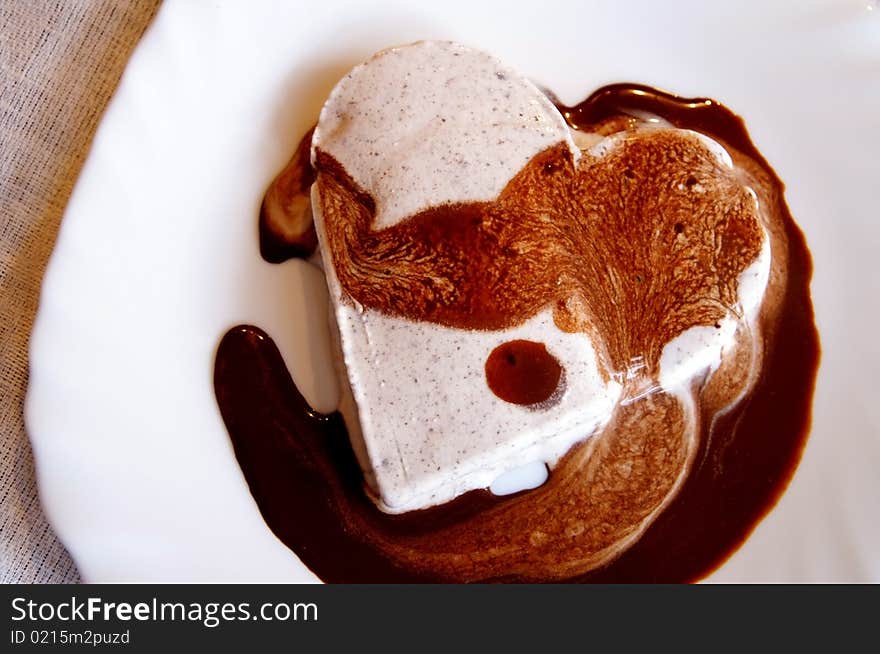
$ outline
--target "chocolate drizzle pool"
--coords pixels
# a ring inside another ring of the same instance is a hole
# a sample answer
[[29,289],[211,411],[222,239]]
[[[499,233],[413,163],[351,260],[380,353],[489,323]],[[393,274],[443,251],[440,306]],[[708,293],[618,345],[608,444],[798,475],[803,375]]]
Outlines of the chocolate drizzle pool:
[[[296,388],[271,338],[256,327],[240,326],[228,331],[217,350],[214,379],[217,400],[243,473],[268,526],[315,573],[327,582],[489,581],[680,582],[697,580],[725,561],[776,502],[797,466],[806,437],[819,351],[809,292],[811,261],[804,239],[784,204],[782,183],[752,144],[741,120],[715,101],[682,99],[647,87],[621,84],[602,88],[576,107],[558,107],[573,128],[584,129],[648,113],[679,127],[706,133],[752,163],[765,181],[764,200],[769,199],[782,249],[774,252],[774,263],[786,271],[774,292],[775,310],[760,317],[763,346],[759,377],[749,388],[748,396],[729,411],[722,411],[711,380],[698,390],[699,445],[689,455],[688,472],[674,496],[642,533],[614,535],[624,546],[612,551],[601,535],[615,529],[615,517],[652,510],[651,495],[670,490],[650,475],[657,456],[686,456],[674,440],[683,409],[675,399],[661,393],[619,408],[608,430],[576,447],[557,465],[544,487],[501,499],[476,490],[440,507],[393,516],[380,512],[364,492],[362,477],[340,415],[321,416],[312,412]],[[314,246],[314,232],[293,243],[262,212],[260,245],[265,258],[276,261],[305,254]],[[294,159],[290,176],[272,188],[288,188],[265,202],[288,202],[312,180],[305,145]],[[624,451],[630,457],[629,484],[612,474]],[[590,495],[590,512],[577,502],[590,485],[604,490]]]

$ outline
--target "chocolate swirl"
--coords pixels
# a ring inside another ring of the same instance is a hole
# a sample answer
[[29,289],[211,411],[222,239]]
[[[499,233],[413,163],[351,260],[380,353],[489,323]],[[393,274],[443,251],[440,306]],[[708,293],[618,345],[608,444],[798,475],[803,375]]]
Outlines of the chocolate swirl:
[[737,304],[738,275],[758,256],[764,236],[755,201],[735,171],[725,166],[695,137],[679,130],[652,129],[629,132],[622,144],[603,157],[584,156],[576,167],[565,144],[538,154],[507,186],[495,202],[444,205],[430,208],[391,227],[373,230],[374,203],[331,156],[319,151],[316,158],[317,179],[329,249],[340,284],[351,297],[365,307],[406,318],[466,329],[496,330],[515,326],[553,305],[556,325],[567,332],[588,332],[603,354],[606,372],[626,371],[634,359],[643,360],[648,375],[656,375],[663,346],[690,326],[717,324]]

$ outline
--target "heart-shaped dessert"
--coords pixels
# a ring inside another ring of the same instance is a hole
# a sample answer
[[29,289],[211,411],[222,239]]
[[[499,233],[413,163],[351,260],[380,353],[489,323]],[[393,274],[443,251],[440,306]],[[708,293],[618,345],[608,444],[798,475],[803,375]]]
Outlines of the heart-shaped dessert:
[[[610,563],[634,543],[679,493],[716,423],[750,397],[766,365],[765,343],[783,313],[791,235],[777,183],[732,116],[722,114],[737,138],[727,144],[671,121],[671,99],[665,113],[598,111],[580,122],[574,110],[563,113],[533,84],[485,53],[447,42],[423,42],[384,51],[352,70],[331,92],[311,137],[267,194],[263,219],[297,251],[320,243],[340,352],[339,371],[350,393],[342,408],[353,449],[378,511],[331,482],[345,473],[319,461],[315,442],[296,455],[326,478],[328,504],[344,532],[339,542],[356,542],[369,579],[417,578],[458,580],[571,578]],[[454,500],[534,461],[550,467],[550,482],[528,493],[460,509]],[[413,512],[447,503],[428,526],[405,526]],[[302,216],[311,181],[313,224]],[[259,502],[261,482],[248,478]]]
[[[722,347],[732,344],[738,317],[754,311],[763,293],[770,257],[759,257],[766,241],[755,197],[720,146],[688,131],[649,123],[616,132],[581,152],[561,114],[536,87],[487,55],[451,43],[426,42],[382,52],[344,77],[328,99],[311,142],[317,178],[312,198],[348,376],[359,412],[359,425],[375,486],[386,510],[398,512],[445,502],[465,491],[488,486],[499,474],[537,459],[552,465],[572,446],[605,426],[618,403],[658,388],[672,391],[720,359]],[[745,299],[738,294],[741,276],[760,279]],[[518,341],[540,347],[539,359],[515,352]],[[505,356],[491,358],[496,348],[507,348]],[[663,476],[678,477],[678,470],[662,470]]]

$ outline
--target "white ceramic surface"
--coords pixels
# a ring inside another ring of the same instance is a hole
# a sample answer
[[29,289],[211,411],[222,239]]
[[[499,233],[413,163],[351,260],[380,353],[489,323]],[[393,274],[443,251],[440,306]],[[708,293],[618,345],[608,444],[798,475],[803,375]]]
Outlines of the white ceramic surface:
[[336,80],[352,66],[380,48],[424,38],[449,38],[490,51],[572,104],[603,83],[635,80],[686,95],[714,96],[745,117],[753,139],[787,185],[787,201],[811,245],[816,269],[812,289],[824,353],[814,403],[813,429],[802,463],[787,493],[739,551],[709,579],[716,581],[880,581],[880,404],[872,396],[880,364],[877,330],[880,277],[874,268],[880,237],[876,208],[880,135],[880,7],[874,0],[720,3],[675,1],[479,3],[449,0],[439,3],[370,2],[166,2],[134,55],[100,128],[69,205],[46,277],[31,349],[31,378],[26,415],[35,453],[41,496],[50,520],[89,581],[315,580],[313,575],[266,529],[239,470],[214,401],[211,379],[214,349],[225,328],[242,321],[260,325],[274,336],[307,397],[325,409],[335,403],[335,388],[319,363],[328,350],[320,325],[298,309],[307,304],[326,316],[319,272],[301,261],[271,267],[258,257],[255,218],[264,188],[290,154]]

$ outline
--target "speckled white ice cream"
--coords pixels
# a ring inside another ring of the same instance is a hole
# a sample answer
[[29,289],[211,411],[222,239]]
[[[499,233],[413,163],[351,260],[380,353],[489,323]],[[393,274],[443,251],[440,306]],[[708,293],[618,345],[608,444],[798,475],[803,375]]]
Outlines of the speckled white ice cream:
[[[609,419],[622,389],[615,381],[606,385],[599,374],[594,351],[586,335],[564,333],[556,327],[549,309],[517,328],[493,332],[473,332],[395,318],[339,302],[336,309],[342,355],[357,408],[360,432],[383,509],[392,512],[401,512],[445,502],[471,489],[488,487],[503,473],[539,460],[553,465],[572,445],[590,435]],[[489,353],[500,344],[518,338],[540,341],[558,358],[565,371],[565,391],[559,403],[547,410],[534,410],[503,401],[492,393],[486,383],[484,365]],[[332,296],[341,291],[334,274],[327,275]]]
[[448,42],[428,41],[382,51],[351,71],[337,84],[323,107],[312,143],[344,164],[346,170],[360,187],[370,190],[376,202],[376,228],[387,227],[427,206],[451,202],[486,201],[494,199],[509,181],[535,155],[554,144],[566,141],[577,158],[579,152],[560,113],[534,84],[486,53]]
[[[608,420],[621,390],[617,383],[605,384],[598,372],[594,350],[585,334],[563,334],[553,323],[549,309],[516,329],[500,332],[470,332],[399,319],[353,306],[340,286],[332,265],[325,265],[339,341],[355,405],[347,412],[355,447],[385,510],[401,512],[441,503],[474,488],[489,487],[501,474],[537,461],[554,462],[573,445]],[[534,155],[557,143],[567,143],[576,158],[581,156],[560,113],[533,84],[487,54],[447,42],[423,42],[379,53],[347,75],[336,87],[322,110],[312,144],[335,157],[358,184],[373,196],[377,209],[375,229],[381,229],[430,206],[448,202],[492,200]],[[493,394],[485,381],[485,361],[494,347],[519,337],[544,343],[565,368],[566,392],[550,410],[538,411],[507,403]],[[319,197],[312,193],[319,241],[325,240]]]

